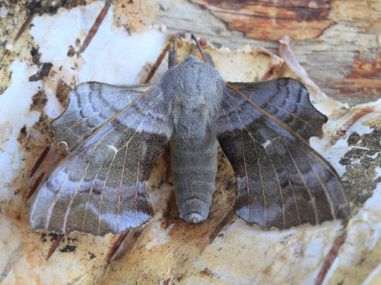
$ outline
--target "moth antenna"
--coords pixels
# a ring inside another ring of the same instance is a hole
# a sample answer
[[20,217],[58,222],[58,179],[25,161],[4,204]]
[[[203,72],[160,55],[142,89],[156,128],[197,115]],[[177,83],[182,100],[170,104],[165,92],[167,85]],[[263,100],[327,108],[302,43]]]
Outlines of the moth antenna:
[[195,42],[197,47],[197,48],[199,51],[201,55],[202,59],[205,64],[209,64],[209,62],[204,51],[195,35],[192,32],[191,37]]
[[183,33],[176,33],[173,38],[172,41],[172,47],[170,51],[169,50],[168,67],[171,68],[178,64],[177,57],[177,41],[179,36],[183,36],[185,34]]
[[[170,51],[169,52],[168,65],[170,69],[174,66],[178,64],[177,55],[177,42],[179,37],[185,35],[185,34],[181,32],[175,34],[172,40],[172,47]],[[202,59],[205,64],[210,64],[210,65],[214,66],[213,62],[208,54],[206,54],[200,44],[200,43],[196,37],[192,32],[191,34],[191,38],[195,41],[197,49],[199,50]]]

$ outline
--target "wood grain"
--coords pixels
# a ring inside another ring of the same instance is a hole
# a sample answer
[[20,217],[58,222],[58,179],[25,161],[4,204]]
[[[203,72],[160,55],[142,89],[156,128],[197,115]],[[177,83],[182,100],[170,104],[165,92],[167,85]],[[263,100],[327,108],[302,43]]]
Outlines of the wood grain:
[[[258,0],[254,1],[192,0],[193,6],[186,1],[162,0],[156,23],[164,23],[170,31],[186,30],[228,47],[241,48],[246,44],[268,49],[274,52],[277,47],[277,42],[283,35],[289,35],[292,39],[292,46],[297,59],[306,70],[313,81],[327,94],[347,103],[354,104],[379,99],[381,92],[380,79],[381,35],[381,2],[377,0],[364,1],[356,0],[337,1],[333,0],[317,1],[272,1]],[[184,12],[178,9],[180,2],[184,7]]]
[[242,31],[246,37],[262,40],[272,41],[278,40],[287,33],[293,40],[308,40],[317,38],[328,28],[336,22],[328,17],[331,8],[331,0],[317,1],[319,0],[309,1],[305,0],[289,1],[282,0],[278,1],[259,0],[253,1],[234,1],[194,0],[190,0],[194,3],[201,5],[210,11],[224,22],[230,29]]

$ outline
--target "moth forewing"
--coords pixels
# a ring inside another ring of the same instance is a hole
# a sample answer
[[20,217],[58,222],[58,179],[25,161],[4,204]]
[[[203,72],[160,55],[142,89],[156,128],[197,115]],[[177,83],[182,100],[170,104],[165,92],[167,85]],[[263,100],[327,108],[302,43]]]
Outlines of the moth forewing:
[[321,134],[321,126],[326,121],[326,117],[317,111],[309,101],[308,93],[304,86],[295,80],[286,78],[280,78],[272,81],[244,84],[227,83],[220,111],[215,115],[213,126],[222,149],[231,163],[236,175],[238,190],[236,204],[236,214],[249,223],[255,223],[262,227],[287,228],[305,223],[317,224],[327,220],[339,218],[346,219],[349,213],[349,209],[340,179],[332,167],[306,143],[311,136]]
[[95,234],[116,233],[122,232],[129,228],[141,225],[151,217],[152,209],[146,199],[146,189],[150,173],[163,148],[168,142],[172,129],[171,123],[164,111],[161,90],[157,88],[146,88],[143,92],[141,86],[136,87],[114,86],[93,82],[80,85],[70,95],[70,103],[64,114],[54,124],[58,139],[68,142],[71,152],[67,158],[58,166],[41,186],[31,209],[30,222],[33,229],[48,229],[64,233],[75,231],[82,231]]

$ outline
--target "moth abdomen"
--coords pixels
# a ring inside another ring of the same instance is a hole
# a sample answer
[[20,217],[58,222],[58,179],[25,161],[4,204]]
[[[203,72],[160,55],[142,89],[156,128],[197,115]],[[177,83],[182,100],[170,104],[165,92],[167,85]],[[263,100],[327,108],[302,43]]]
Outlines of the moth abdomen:
[[207,132],[197,140],[188,141],[181,138],[175,134],[171,141],[171,165],[174,178],[174,190],[176,198],[176,203],[179,210],[180,217],[189,222],[196,223],[200,222],[206,219],[208,215],[210,206],[212,202],[212,196],[215,189],[215,180],[217,169],[217,142],[212,133]]

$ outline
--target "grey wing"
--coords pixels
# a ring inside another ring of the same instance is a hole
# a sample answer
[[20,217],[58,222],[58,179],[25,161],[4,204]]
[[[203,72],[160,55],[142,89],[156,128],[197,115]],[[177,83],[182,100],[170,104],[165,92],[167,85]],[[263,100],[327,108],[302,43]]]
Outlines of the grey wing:
[[53,122],[56,141],[64,141],[68,146],[70,154],[50,175],[46,181],[41,185],[33,203],[30,214],[30,226],[35,229],[47,229],[63,233],[79,231],[102,235],[109,232],[118,233],[145,223],[151,216],[152,210],[146,198],[146,189],[151,171],[157,159],[170,136],[172,127],[164,109],[161,90],[157,87],[153,88],[146,86],[114,86],[93,82],[89,82],[78,86],[70,95],[70,102],[64,113]]
[[347,218],[349,209],[340,179],[330,164],[310,147],[307,142],[312,135],[320,135],[322,124],[326,121],[326,117],[316,110],[310,102],[308,92],[302,84],[295,80],[286,78],[282,78],[270,81],[255,83],[228,83],[225,90],[220,111],[215,116],[212,121],[212,125],[223,151],[231,163],[235,173],[238,186],[238,190],[235,207],[237,215],[249,223],[255,223],[264,228],[276,227],[281,228],[287,228],[305,223],[317,224],[327,220],[339,218]]

